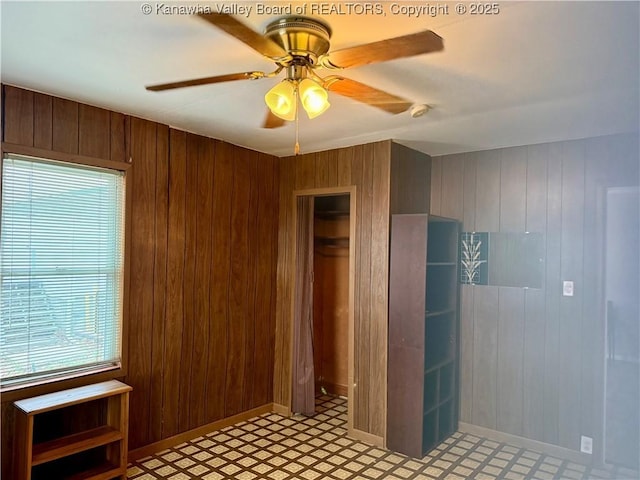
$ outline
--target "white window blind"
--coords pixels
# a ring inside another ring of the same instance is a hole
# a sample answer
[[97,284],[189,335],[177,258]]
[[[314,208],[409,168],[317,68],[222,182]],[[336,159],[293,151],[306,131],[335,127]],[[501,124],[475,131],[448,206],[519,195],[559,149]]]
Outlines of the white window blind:
[[124,236],[124,174],[119,171],[17,156],[9,155],[3,159],[0,240],[0,381],[3,387],[19,384],[32,383],[55,377],[117,367],[121,358],[121,338]]

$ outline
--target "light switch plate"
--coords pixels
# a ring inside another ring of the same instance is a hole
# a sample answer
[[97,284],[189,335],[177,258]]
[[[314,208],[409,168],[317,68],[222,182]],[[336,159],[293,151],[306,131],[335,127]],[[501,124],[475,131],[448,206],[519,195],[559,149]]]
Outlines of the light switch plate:
[[593,441],[591,437],[585,436],[581,436],[581,446],[580,448],[582,453],[591,454],[592,454],[593,446]]
[[574,294],[574,282],[572,281],[563,281],[563,296],[573,296]]

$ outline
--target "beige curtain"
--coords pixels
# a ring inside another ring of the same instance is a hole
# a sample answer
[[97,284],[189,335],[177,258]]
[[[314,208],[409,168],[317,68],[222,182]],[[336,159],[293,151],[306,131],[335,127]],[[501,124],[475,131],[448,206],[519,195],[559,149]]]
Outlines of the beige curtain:
[[313,415],[315,411],[315,400],[313,350],[313,266],[314,250],[313,225],[314,215],[313,208],[314,200],[312,196],[301,196],[297,198],[296,260],[294,320],[293,373],[292,400],[292,411],[306,415]]

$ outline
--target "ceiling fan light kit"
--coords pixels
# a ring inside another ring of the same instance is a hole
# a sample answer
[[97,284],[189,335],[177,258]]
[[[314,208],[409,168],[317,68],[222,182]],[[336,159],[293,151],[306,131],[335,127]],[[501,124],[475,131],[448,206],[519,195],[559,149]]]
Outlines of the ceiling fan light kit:
[[265,102],[273,114],[286,121],[292,121],[295,119],[296,111],[296,86],[293,81],[286,79],[279,83],[266,93],[265,98]]
[[309,78],[304,78],[299,85],[299,92],[301,103],[309,118],[312,119],[324,113],[330,106],[328,99],[328,92],[320,85],[315,81]]
[[[443,50],[443,42],[441,37],[429,30],[425,31],[330,52],[331,28],[325,23],[316,19],[297,16],[290,16],[279,18],[268,24],[263,35],[256,32],[230,15],[219,13],[209,13],[197,15],[215,27],[238,39],[275,63],[276,69],[269,73],[254,71],[208,77],[148,86],[146,90],[157,91],[238,80],[269,78],[279,75],[285,69],[287,77],[266,93],[265,101],[270,110],[262,128],[276,128],[284,125],[284,121],[298,121],[297,110],[298,97],[309,118],[313,119],[325,112],[330,106],[328,95],[329,91],[352,99],[395,115],[410,109],[413,103],[398,96],[341,76],[334,75],[322,78],[315,71],[322,68],[338,70]],[[421,113],[410,112],[413,117],[423,115],[429,108],[424,109]]]

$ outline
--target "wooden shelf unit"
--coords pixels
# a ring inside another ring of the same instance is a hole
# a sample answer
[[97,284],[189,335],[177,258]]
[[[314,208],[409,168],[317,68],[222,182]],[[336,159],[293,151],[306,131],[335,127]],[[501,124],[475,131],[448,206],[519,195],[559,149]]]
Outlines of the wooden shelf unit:
[[[31,480],[34,467],[100,447],[105,447],[106,451],[104,462],[87,470],[75,473],[67,478],[74,479],[106,480],[115,478],[126,479],[128,436],[129,393],[133,388],[115,379],[105,382],[61,391],[21,400],[14,402],[16,409],[14,473],[16,480]],[[104,398],[106,402],[106,421],[104,425],[62,436],[41,443],[34,443],[34,429],[36,416],[49,412],[68,408]]]
[[390,254],[389,317],[388,403],[387,420],[387,445],[390,449],[419,459],[456,430],[458,422],[458,387],[459,327],[458,242],[460,224],[455,220],[423,214],[392,215]]

